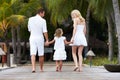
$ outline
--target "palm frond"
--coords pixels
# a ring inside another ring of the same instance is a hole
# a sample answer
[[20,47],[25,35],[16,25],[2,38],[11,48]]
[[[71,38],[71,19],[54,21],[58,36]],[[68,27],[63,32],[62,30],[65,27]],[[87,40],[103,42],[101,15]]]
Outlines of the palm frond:
[[20,24],[24,23],[24,21],[26,17],[22,15],[12,15],[6,19],[9,21],[10,21],[10,25],[14,27],[16,27],[18,25],[22,25]]

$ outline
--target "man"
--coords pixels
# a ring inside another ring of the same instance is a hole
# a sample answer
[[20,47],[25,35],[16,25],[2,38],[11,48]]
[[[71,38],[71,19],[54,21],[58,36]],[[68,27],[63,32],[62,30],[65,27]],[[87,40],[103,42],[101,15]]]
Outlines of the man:
[[36,15],[37,16],[34,16],[30,18],[29,17],[28,26],[28,31],[30,32],[30,36],[29,40],[30,44],[30,53],[31,57],[32,69],[32,73],[36,72],[35,71],[35,66],[36,68],[35,64],[36,56],[38,50],[39,61],[40,67],[40,71],[43,72],[43,68],[44,58],[44,36],[46,40],[45,44],[47,45],[48,43],[48,35],[47,31],[46,20],[42,17],[44,17],[45,13],[44,9],[39,9]]

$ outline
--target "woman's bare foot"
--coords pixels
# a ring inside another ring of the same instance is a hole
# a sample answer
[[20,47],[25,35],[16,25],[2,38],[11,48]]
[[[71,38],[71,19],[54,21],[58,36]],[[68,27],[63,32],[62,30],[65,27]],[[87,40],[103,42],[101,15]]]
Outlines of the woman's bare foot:
[[78,67],[75,67],[73,71],[77,71],[78,69]]

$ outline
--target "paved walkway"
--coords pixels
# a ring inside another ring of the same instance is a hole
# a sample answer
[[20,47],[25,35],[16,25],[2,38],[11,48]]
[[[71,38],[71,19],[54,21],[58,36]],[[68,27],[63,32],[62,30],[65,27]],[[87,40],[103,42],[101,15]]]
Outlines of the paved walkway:
[[44,64],[44,72],[40,72],[39,70],[39,66],[37,63],[37,65],[36,69],[37,67],[36,73],[31,73],[31,65],[29,64],[22,66],[17,67],[4,70],[4,69],[0,71],[0,80],[120,80],[120,73],[114,73],[106,71],[103,66],[97,67],[99,66],[95,67],[95,66],[90,67],[85,65],[83,68],[83,72],[76,72],[72,71],[74,66],[73,67],[73,63],[71,62],[64,62],[63,67],[63,68],[62,72],[56,72],[55,69],[55,63],[50,63],[48,62]]

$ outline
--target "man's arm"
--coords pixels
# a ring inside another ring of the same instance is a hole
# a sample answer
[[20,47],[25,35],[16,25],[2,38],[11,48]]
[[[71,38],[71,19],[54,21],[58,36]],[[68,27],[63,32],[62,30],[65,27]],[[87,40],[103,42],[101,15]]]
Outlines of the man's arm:
[[46,41],[48,42],[48,34],[49,33],[45,32],[43,33]]
[[46,42],[45,41],[45,46],[49,46],[49,44],[48,40],[49,42],[48,38],[48,34],[49,33],[45,32],[43,34],[45,38]]

